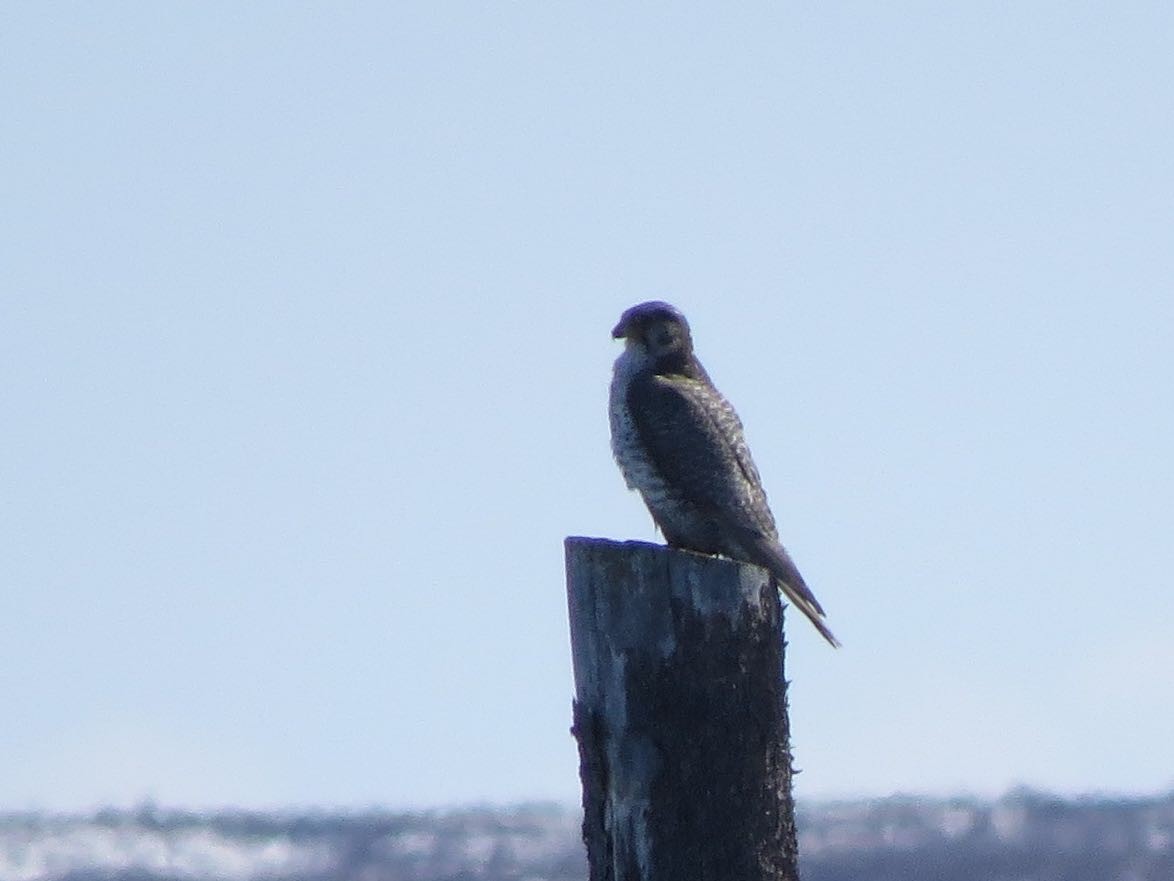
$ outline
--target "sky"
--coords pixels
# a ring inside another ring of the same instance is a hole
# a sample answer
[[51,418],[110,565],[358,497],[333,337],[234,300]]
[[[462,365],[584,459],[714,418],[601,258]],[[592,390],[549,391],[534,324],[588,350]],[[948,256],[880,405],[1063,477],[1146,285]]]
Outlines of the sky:
[[923,792],[996,794],[1017,783],[1060,792],[1150,793],[1174,787],[1174,605],[1170,597],[1174,484],[1174,8],[1167,3],[648,3],[43,3],[0,9],[0,471],[0,809],[83,809],[102,804],[431,807],[579,797],[562,545],[567,534],[656,541],[653,523],[610,459],[606,410],[617,316],[636,301],[668,299],[690,318],[700,359],[740,413],[786,543],[845,646],[834,652],[796,615],[788,626],[791,717],[799,799]]

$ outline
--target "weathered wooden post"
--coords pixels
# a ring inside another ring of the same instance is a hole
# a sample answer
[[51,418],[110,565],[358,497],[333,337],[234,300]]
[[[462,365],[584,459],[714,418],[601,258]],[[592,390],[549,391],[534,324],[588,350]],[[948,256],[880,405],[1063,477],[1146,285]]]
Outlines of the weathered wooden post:
[[579,745],[585,816],[583,830],[592,881],[790,881],[798,878],[780,600],[768,574],[758,567],[645,543],[571,537],[566,540],[567,581],[576,694],[573,729]]

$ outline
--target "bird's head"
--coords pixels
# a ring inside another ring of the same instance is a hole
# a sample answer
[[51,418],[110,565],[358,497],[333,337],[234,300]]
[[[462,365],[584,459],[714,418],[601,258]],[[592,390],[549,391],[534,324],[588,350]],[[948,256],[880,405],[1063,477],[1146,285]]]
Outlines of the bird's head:
[[683,314],[670,304],[660,301],[649,301],[632,307],[626,310],[611,333],[615,339],[623,339],[628,347],[638,349],[643,355],[660,364],[675,362],[687,362],[692,356],[692,340],[689,325]]

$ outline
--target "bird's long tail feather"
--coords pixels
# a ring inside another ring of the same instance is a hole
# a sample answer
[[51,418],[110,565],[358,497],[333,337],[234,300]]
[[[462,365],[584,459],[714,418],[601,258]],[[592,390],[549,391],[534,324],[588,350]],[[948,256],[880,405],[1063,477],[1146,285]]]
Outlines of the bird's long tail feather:
[[760,534],[750,544],[752,559],[769,570],[781,591],[794,607],[798,608],[832,647],[839,648],[841,644],[824,622],[825,613],[784,548],[776,541]]
[[791,604],[802,612],[825,640],[834,648],[838,648],[842,645],[824,622],[821,615],[806,603],[803,597],[796,593],[787,582],[780,580],[776,577],[777,584],[782,593],[790,600]]

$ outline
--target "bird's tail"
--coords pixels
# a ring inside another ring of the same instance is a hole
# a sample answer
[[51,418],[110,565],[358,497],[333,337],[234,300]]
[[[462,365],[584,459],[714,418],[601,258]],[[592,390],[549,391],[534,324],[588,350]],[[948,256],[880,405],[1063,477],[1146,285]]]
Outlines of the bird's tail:
[[805,615],[820,634],[833,648],[838,648],[842,645],[824,622],[822,614],[808,604],[805,599],[794,590],[790,584],[775,577],[779,588],[790,601],[792,605],[800,610]]
[[754,561],[768,569],[774,578],[778,587],[794,607],[798,608],[832,647],[839,648],[841,644],[824,622],[825,612],[807,585],[787,552],[779,543],[764,536],[758,536],[751,546]]

